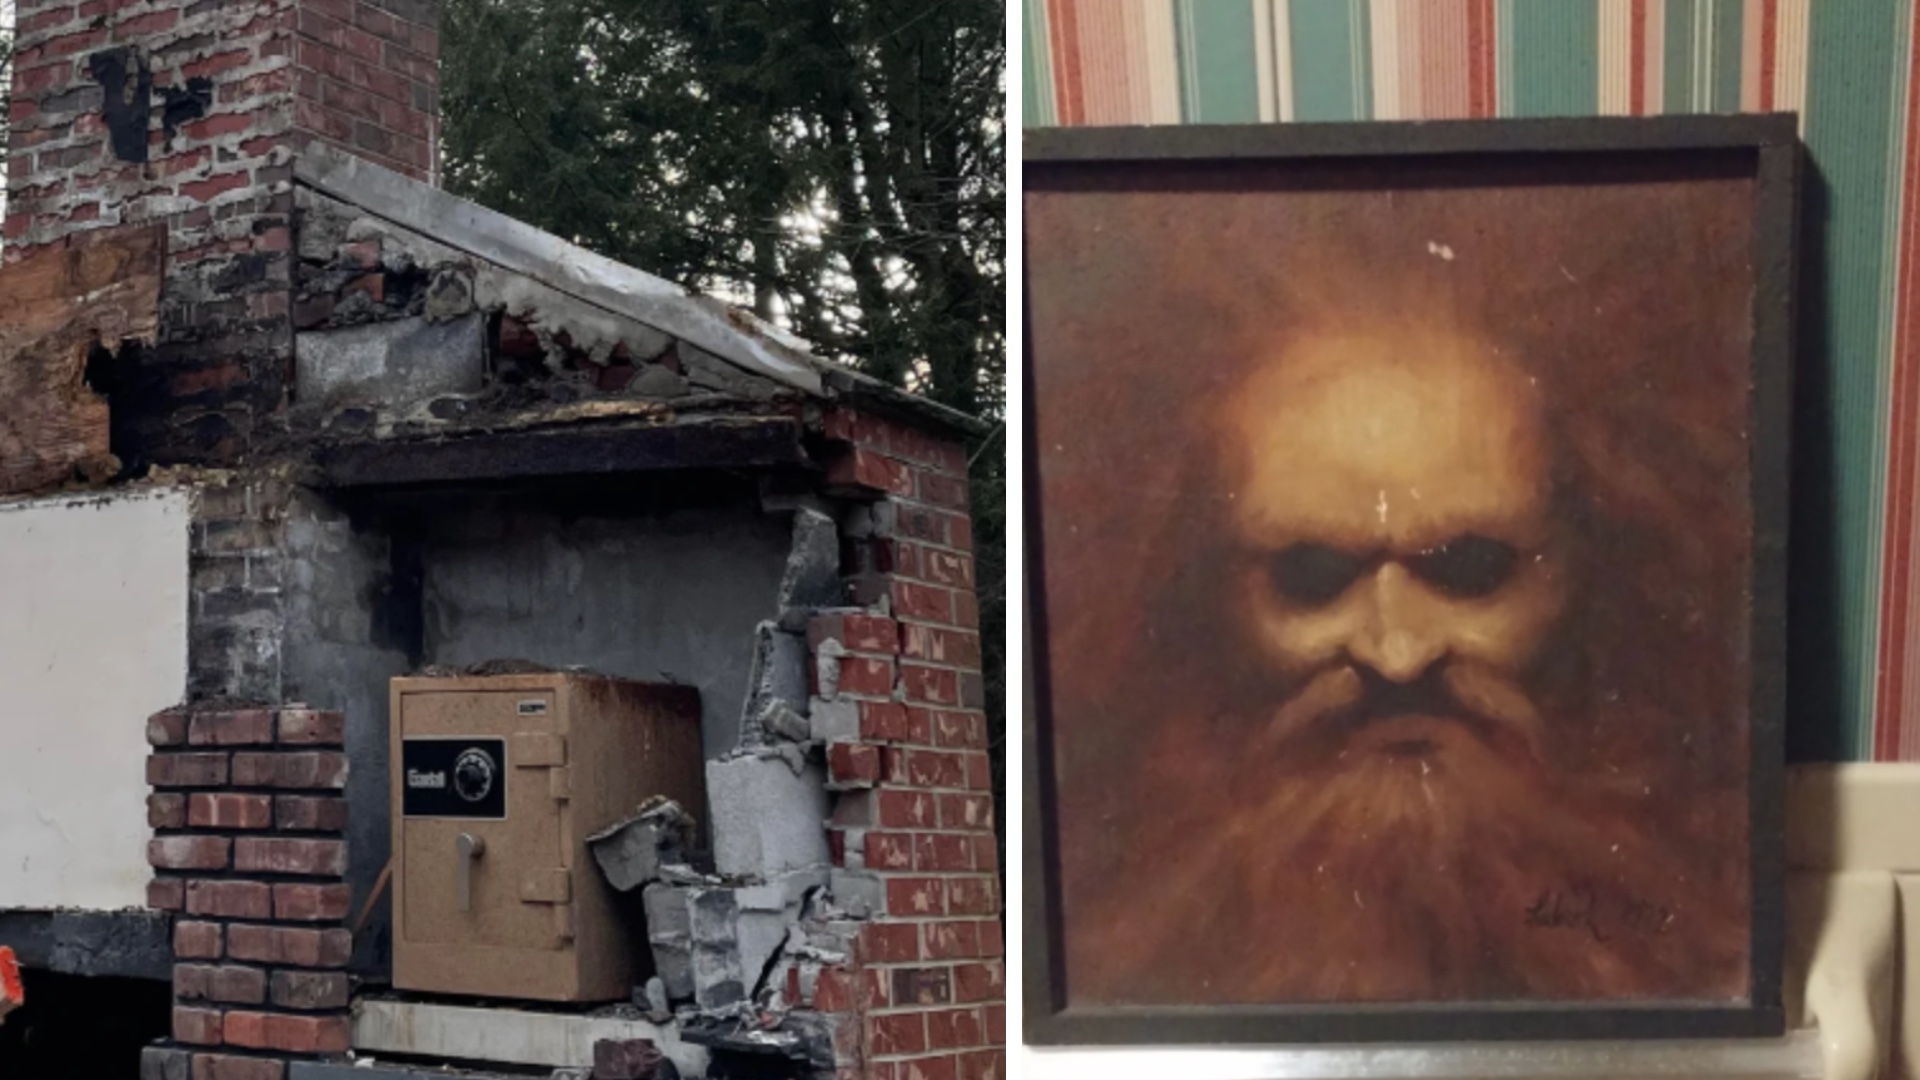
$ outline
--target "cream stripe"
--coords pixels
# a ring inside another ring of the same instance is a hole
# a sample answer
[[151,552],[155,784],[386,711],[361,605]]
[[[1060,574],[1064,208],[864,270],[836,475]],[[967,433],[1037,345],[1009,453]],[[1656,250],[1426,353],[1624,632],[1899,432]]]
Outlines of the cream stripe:
[[1402,97],[1401,74],[1399,63],[1399,8],[1395,0],[1369,0],[1371,56],[1372,60],[1373,120],[1395,120],[1408,118]]
[[1599,62],[1598,110],[1601,115],[1630,115],[1632,101],[1631,71],[1632,25],[1632,0],[1600,0],[1598,45]]
[[[1462,116],[1466,111],[1465,78],[1469,62],[1466,55],[1465,4],[1455,1],[1438,7],[1439,16],[1430,22],[1423,20],[1420,38],[1422,50],[1422,116],[1429,119]],[[1426,100],[1424,94],[1428,88],[1434,88],[1436,100]]]
[[1126,62],[1124,77],[1128,103],[1128,122],[1134,124],[1152,123],[1152,98],[1150,80],[1151,62],[1146,32],[1146,11],[1150,0],[1124,0],[1125,10],[1123,18],[1125,32]]
[[1079,49],[1081,53],[1081,106],[1087,115],[1087,123],[1098,126],[1124,122],[1115,114],[1122,104],[1114,99],[1114,51],[1107,44],[1118,44],[1110,25],[1114,19],[1114,4],[1079,4],[1075,10],[1079,24]]
[[1131,122],[1131,104],[1127,83],[1129,57],[1126,36],[1126,25],[1130,12],[1126,3],[1115,3],[1110,1],[1103,4],[1098,26],[1098,38],[1089,42],[1085,48],[1089,51],[1097,47],[1102,52],[1100,70],[1104,113],[1110,118],[1103,122],[1110,124]]
[[1108,118],[1104,122],[1125,124],[1131,121],[1129,96],[1126,89],[1127,70],[1126,21],[1129,14],[1124,4],[1103,4],[1100,21],[1101,38],[1093,44],[1101,45],[1100,73],[1102,86],[1103,110]]
[[1395,16],[1400,47],[1398,57],[1403,117],[1426,120],[1429,116],[1422,74],[1423,54],[1425,50],[1418,10],[1419,0],[1397,0]]
[[1759,112],[1761,97],[1761,59],[1763,11],[1765,0],[1744,0],[1742,13],[1740,109],[1744,112]]
[[1259,120],[1270,123],[1276,120],[1275,64],[1273,24],[1274,14],[1271,0],[1249,0],[1252,6],[1255,41]]
[[1664,114],[1665,24],[1665,0],[1647,0],[1645,18],[1644,98],[1647,115]]
[[1146,79],[1149,101],[1149,122],[1155,124],[1176,124],[1180,122],[1180,95],[1176,37],[1173,18],[1173,0],[1142,0],[1145,32]]
[[1781,111],[1791,111],[1799,114],[1800,134],[1805,135],[1806,88],[1811,0],[1779,0],[1776,17],[1774,108]]
[[1271,24],[1273,37],[1271,51],[1274,61],[1275,106],[1278,120],[1289,123],[1297,119],[1291,44],[1291,23],[1290,0],[1270,0],[1272,9]]

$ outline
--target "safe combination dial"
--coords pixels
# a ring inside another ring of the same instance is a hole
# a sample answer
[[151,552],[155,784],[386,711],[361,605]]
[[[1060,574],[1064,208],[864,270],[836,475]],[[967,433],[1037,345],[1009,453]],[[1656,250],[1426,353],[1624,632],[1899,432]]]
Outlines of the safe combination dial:
[[452,785],[456,795],[469,802],[478,802],[487,797],[494,785],[497,767],[492,755],[480,748],[470,748],[461,753],[456,760],[453,769]]

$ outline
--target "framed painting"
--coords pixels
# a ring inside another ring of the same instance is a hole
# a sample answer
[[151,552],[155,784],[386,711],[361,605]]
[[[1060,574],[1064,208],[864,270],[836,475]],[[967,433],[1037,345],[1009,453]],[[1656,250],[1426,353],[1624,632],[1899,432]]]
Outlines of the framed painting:
[[1757,1036],[1781,1032],[1781,863],[1787,494],[1796,178],[1800,151],[1791,115],[1029,131],[1025,137],[1026,1039],[1039,1045]]

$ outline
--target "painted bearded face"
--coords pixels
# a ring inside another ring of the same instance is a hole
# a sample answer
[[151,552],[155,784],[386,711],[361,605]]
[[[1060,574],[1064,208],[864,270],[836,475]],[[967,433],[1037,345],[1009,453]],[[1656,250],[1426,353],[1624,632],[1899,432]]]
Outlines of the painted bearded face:
[[1266,737],[1289,744],[1313,735],[1340,735],[1339,746],[1398,756],[1429,756],[1443,746],[1438,726],[1467,724],[1480,736],[1541,756],[1545,740],[1541,719],[1519,686],[1567,601],[1564,541],[1553,519],[1547,432],[1531,383],[1481,342],[1437,334],[1394,337],[1317,337],[1305,339],[1250,378],[1228,408],[1222,434],[1240,480],[1230,497],[1229,526],[1238,543],[1237,616],[1286,697]]
[[1575,767],[1556,748],[1581,730],[1565,704],[1545,705],[1546,663],[1575,612],[1572,531],[1558,513],[1550,426],[1532,378],[1484,342],[1439,331],[1395,327],[1389,334],[1303,337],[1242,380],[1218,417],[1219,469],[1208,486],[1231,554],[1219,565],[1200,560],[1198,602],[1231,618],[1166,623],[1202,626],[1226,677],[1184,690],[1156,747],[1145,755],[1138,802],[1154,809],[1130,831],[1125,864],[1141,869],[1110,903],[1108,919],[1069,954],[1089,1002],[1285,1002],[1674,997],[1703,979],[1738,979],[1738,945],[1699,932],[1715,925],[1684,860],[1665,845],[1634,799],[1648,789],[1612,763]]

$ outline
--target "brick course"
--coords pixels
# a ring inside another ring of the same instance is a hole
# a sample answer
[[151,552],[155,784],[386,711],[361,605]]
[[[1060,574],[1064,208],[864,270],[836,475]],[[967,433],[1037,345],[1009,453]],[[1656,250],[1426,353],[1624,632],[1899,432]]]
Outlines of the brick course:
[[981,672],[981,655],[963,448],[862,412],[836,408],[825,417],[825,434],[843,450],[829,465],[828,482],[834,494],[864,502],[843,528],[842,558],[848,597],[859,609],[818,614],[808,625],[817,693],[821,690],[820,657],[836,657],[835,700],[857,703],[859,738],[828,741],[828,786],[836,792],[829,830],[830,850],[841,869],[878,878],[884,908],[857,931],[848,963],[789,973],[788,996],[804,1007],[853,1021],[848,1038],[835,1040],[841,1076],[871,1080],[1000,1080],[1006,1075],[1002,909]]
[[[335,788],[345,782],[345,757],[338,749],[344,729],[340,713],[309,709],[186,710],[163,712],[148,723],[155,747],[148,776],[188,790],[162,790],[150,797],[149,816],[161,833],[152,840],[150,859],[158,874],[149,887],[150,904],[183,914],[174,931],[175,1043],[220,1050],[192,1055],[192,1076],[239,1080],[283,1079],[288,1058],[345,1052],[351,983],[344,971],[353,943],[345,924],[353,899],[346,883],[346,802],[337,795],[272,793],[278,786]],[[155,1046],[146,1051],[151,1061],[177,1061],[182,1049]],[[207,745],[246,747],[210,754]]]

